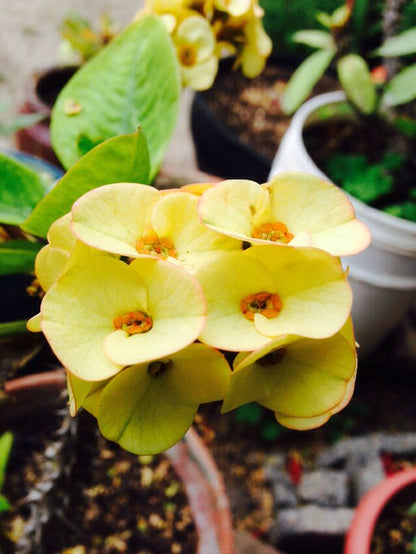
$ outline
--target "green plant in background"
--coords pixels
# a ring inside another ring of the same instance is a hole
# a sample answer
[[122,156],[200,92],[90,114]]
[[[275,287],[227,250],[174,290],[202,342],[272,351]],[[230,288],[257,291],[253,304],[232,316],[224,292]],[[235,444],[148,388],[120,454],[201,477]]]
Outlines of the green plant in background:
[[[416,188],[411,177],[414,171],[412,167],[416,132],[415,108],[416,90],[416,66],[412,58],[416,51],[416,26],[397,32],[403,24],[400,19],[398,9],[409,5],[386,1],[383,5],[381,28],[384,38],[378,33],[382,44],[363,54],[356,52],[352,22],[353,16],[364,8],[360,3],[349,0],[330,14],[321,12],[316,17],[325,30],[298,31],[293,37],[295,41],[317,49],[297,69],[289,81],[284,93],[282,106],[286,113],[293,113],[307,97],[331,64],[335,66],[340,84],[346,95],[350,111],[349,118],[362,128],[373,129],[374,135],[385,136],[385,151],[375,151],[368,154],[354,153],[355,147],[349,146],[351,151],[341,152],[324,163],[328,176],[357,198],[396,216],[415,221],[416,207]],[[412,13],[407,11],[406,26],[412,21]],[[370,133],[366,131],[365,137],[370,137]],[[325,118],[323,111],[319,117]]]
[[338,154],[327,159],[325,168],[337,182],[342,182],[345,190],[353,196],[366,203],[371,203],[375,201],[380,197],[393,192],[394,188],[394,172],[399,168],[403,161],[403,156],[399,154],[390,152],[384,155],[380,162],[376,163],[371,163],[364,155],[350,155]]
[[[390,108],[410,102],[416,98],[416,64],[408,64],[394,75],[381,70],[372,76],[367,61],[353,50],[349,25],[355,5],[353,1],[348,1],[330,14],[320,12],[316,18],[326,30],[317,30],[299,31],[292,37],[295,41],[318,49],[300,65],[290,80],[284,94],[283,108],[287,114],[293,113],[308,96],[316,83],[323,75],[331,63],[335,62],[339,80],[350,102],[360,114],[367,115],[384,112]],[[416,26],[388,39],[377,49],[373,52],[374,56],[386,58],[396,58],[400,56],[408,56],[416,52]]]
[[[263,19],[265,29],[273,41],[274,51],[277,56],[287,54],[306,57],[309,51],[304,45],[293,40],[293,36],[299,29],[308,28],[318,30],[323,27],[316,17],[319,12],[332,12],[343,4],[343,0],[299,0],[295,2],[288,2],[284,0],[261,0],[260,3],[266,13]],[[355,47],[358,51],[362,51],[372,43],[380,32],[380,10],[377,2],[366,0],[356,0],[356,5],[352,18],[353,39]]]
[[104,14],[99,18],[98,29],[94,29],[92,24],[78,13],[72,13],[62,22],[61,33],[61,42],[59,52],[60,57],[63,63],[69,63],[80,64],[84,63],[90,59],[95,55],[116,36],[117,30],[113,21],[108,14]]
[[11,432],[6,432],[0,436],[0,513],[10,510],[10,503],[3,494],[1,494],[5,480],[7,467],[13,442],[13,436]]

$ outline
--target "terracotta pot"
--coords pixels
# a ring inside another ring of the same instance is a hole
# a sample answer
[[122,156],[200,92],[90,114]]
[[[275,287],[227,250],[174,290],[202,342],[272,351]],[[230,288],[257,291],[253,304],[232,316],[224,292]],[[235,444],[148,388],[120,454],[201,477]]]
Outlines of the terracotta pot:
[[[349,268],[349,279],[354,295],[352,314],[357,340],[360,344],[359,356],[364,357],[371,352],[393,327],[397,325],[416,300],[416,223],[396,217],[369,206],[349,195],[358,218],[368,226],[372,235],[371,245],[362,253],[344,258],[344,265]],[[333,106],[345,102],[345,93],[338,91],[317,96],[306,102],[295,114],[278,150],[271,169],[270,177],[284,170],[297,170],[312,173],[326,180],[330,180],[316,165],[309,154],[303,140],[303,128],[315,119],[318,110],[324,108],[330,112]]]
[[355,511],[353,519],[345,540],[344,550],[344,554],[370,554],[370,547],[373,534],[377,521],[382,511],[389,501],[398,493],[406,488],[407,486],[416,484],[416,468],[401,471],[387,478],[371,490],[363,497]]
[[20,110],[21,113],[41,113],[45,114],[45,118],[36,124],[18,131],[15,136],[17,146],[20,150],[39,157],[59,167],[62,167],[52,148],[51,144],[49,127],[51,110],[59,93],[68,81],[74,74],[77,70],[79,66],[69,66],[67,67],[55,67],[44,70],[34,74],[31,79],[26,90],[25,98]]
[[[231,515],[223,481],[218,469],[209,451],[192,427],[182,441],[173,446],[165,453],[184,485],[188,498],[198,536],[198,547],[197,554],[234,554],[234,536],[231,520]],[[35,410],[56,406],[62,399],[62,394],[66,387],[66,377],[64,369],[54,371],[31,375],[7,381],[4,386],[7,402],[1,412],[2,425],[17,417],[26,417]]]
[[198,554],[234,554],[234,538],[231,521],[231,515],[222,477],[210,453],[192,427],[181,441],[166,452],[178,474],[183,480],[188,496],[195,523],[199,535]]

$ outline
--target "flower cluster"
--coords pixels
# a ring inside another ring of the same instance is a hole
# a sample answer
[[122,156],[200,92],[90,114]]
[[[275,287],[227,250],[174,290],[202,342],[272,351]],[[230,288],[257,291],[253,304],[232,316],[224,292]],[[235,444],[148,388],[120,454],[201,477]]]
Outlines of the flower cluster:
[[348,198],[334,186],[311,175],[289,171],[262,185],[246,180],[229,180],[216,184],[191,185],[166,191],[135,183],[117,183],[96,188],[78,199],[69,213],[51,225],[47,244],[38,255],[35,268],[38,280],[45,291],[40,313],[27,324],[32,331],[42,330],[58,358],[67,369],[72,414],[82,406],[96,417],[103,435],[135,453],[156,453],[176,443],[187,431],[201,403],[222,400],[224,413],[253,400],[273,411],[278,421],[292,428],[305,429],[319,426],[348,402],[353,390],[356,370],[356,350],[350,317],[352,294],[338,256],[362,251],[370,240],[366,227],[356,219]]
[[136,17],[141,17],[145,14],[154,14],[162,19],[171,36],[176,49],[184,86],[188,86],[196,90],[205,90],[211,87],[217,73],[219,59],[224,55],[231,55],[236,57],[235,67],[240,67],[246,77],[254,77],[260,74],[272,49],[272,42],[264,30],[262,23],[264,12],[256,0],[147,0],[144,9],[139,12]]

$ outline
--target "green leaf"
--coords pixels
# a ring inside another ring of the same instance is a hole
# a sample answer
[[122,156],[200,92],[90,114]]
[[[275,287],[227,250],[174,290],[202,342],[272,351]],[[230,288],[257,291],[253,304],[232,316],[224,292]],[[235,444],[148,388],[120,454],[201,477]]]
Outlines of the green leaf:
[[179,108],[180,83],[178,63],[171,40],[162,21],[152,16],[147,16],[133,23],[79,70],[62,90],[53,109],[51,125],[52,145],[65,168],[71,167],[85,151],[88,140],[91,145],[117,135],[132,133],[138,126],[142,127],[147,137],[151,162],[151,179],[156,175],[175,126]]
[[11,506],[9,502],[4,495],[0,494],[0,514],[2,513],[10,510]]
[[392,57],[416,53],[416,28],[414,27],[386,40],[374,53],[377,55],[385,57]]
[[328,13],[324,12],[319,12],[316,16],[317,21],[326,28],[330,29],[332,25],[332,19],[330,15]]
[[0,490],[2,489],[4,482],[4,477],[11,450],[13,441],[13,437],[12,433],[8,431],[2,434],[0,438]]
[[0,336],[4,336],[8,337],[18,335],[24,334],[29,332],[26,326],[27,320],[19,320],[17,321],[8,322],[4,323],[0,323]]
[[36,172],[28,168],[21,163],[4,154],[0,153],[0,222],[14,225],[18,225],[26,219],[40,200],[45,196],[47,189],[45,184]]
[[247,423],[253,425],[260,423],[261,417],[265,409],[258,404],[254,403],[250,403],[245,405],[238,407],[235,412],[235,421],[238,423]]
[[410,138],[416,138],[416,121],[415,121],[409,117],[397,117],[394,121],[394,126],[402,133],[406,136]]
[[399,204],[395,204],[385,207],[384,211],[388,213],[397,217],[411,221],[416,222],[416,201],[409,200]]
[[169,390],[164,390],[164,375],[156,377],[150,377],[146,366],[142,364],[125,369],[116,375],[108,384],[102,393],[97,418],[100,430],[105,437],[120,444],[123,448],[136,454],[155,454],[163,451],[179,441],[190,427],[199,406],[186,402],[169,394]]
[[349,193],[353,196],[366,203],[370,203],[376,200],[380,197],[391,192],[394,186],[394,177],[389,173],[384,160],[377,164],[370,164],[366,157],[361,155],[354,155],[336,154],[327,160],[325,170],[334,182],[339,184]]
[[30,273],[34,268],[34,261],[37,253],[43,245],[41,244],[23,240],[9,240],[0,244],[0,275],[4,275],[12,273]]
[[102,143],[89,152],[74,165],[61,179],[51,191],[37,206],[31,215],[21,226],[24,230],[44,238],[52,222],[69,211],[76,200],[85,193],[101,185],[119,182],[134,182],[146,184],[149,182],[149,161],[146,140],[140,128],[135,134],[115,137]]
[[409,102],[416,98],[416,63],[404,69],[389,81],[387,84],[381,101],[384,106],[395,106]]
[[324,49],[335,49],[335,44],[333,39],[330,33],[324,31],[314,30],[297,31],[292,37],[294,41],[298,43],[302,43],[315,48]]
[[343,27],[348,22],[350,15],[351,12],[349,7],[348,6],[346,2],[345,4],[341,6],[334,11],[331,16],[331,20],[332,24],[331,27]]
[[0,135],[6,136],[14,133],[19,130],[32,126],[46,118],[48,114],[45,112],[37,112],[39,113],[22,114],[18,115],[9,122],[4,123],[0,121]]
[[375,87],[372,82],[369,69],[364,59],[356,54],[350,54],[342,58],[338,61],[337,68],[338,76],[345,92],[350,101],[356,106],[358,110],[365,114],[370,114],[375,110],[377,99]]
[[335,50],[320,50],[307,58],[294,72],[285,89],[282,102],[282,108],[285,114],[289,114],[293,113],[311,93],[314,86],[323,74],[329,65],[335,54]]

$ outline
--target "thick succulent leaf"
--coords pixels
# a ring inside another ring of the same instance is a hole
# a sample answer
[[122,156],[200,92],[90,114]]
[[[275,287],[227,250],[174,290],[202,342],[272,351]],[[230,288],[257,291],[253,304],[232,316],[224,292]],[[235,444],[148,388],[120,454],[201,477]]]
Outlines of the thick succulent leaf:
[[83,194],[99,186],[122,181],[148,184],[149,180],[149,162],[146,141],[143,132],[139,129],[136,133],[112,138],[97,146],[83,157],[72,167],[39,204],[27,220],[22,225],[22,229],[42,237],[46,235],[51,224],[58,218],[69,212],[74,202]]
[[411,54],[416,52],[416,27],[414,27],[386,40],[381,47],[376,50],[375,54],[385,57],[392,57]]
[[91,60],[78,71],[61,92],[53,109],[51,127],[52,143],[64,167],[69,168],[93,145],[116,135],[132,133],[138,126],[142,126],[147,138],[151,160],[151,177],[154,177],[162,160],[176,122],[179,106],[180,85],[178,64],[171,40],[162,22],[156,17],[146,16],[133,23]]
[[310,56],[296,69],[288,83],[284,92],[282,103],[282,109],[287,114],[293,113],[311,93],[313,88],[328,67],[335,54],[335,50],[329,49],[316,52]]
[[381,101],[383,105],[394,106],[410,102],[416,98],[416,64],[407,67],[390,80],[386,87]]
[[21,224],[29,215],[40,200],[44,197],[47,192],[47,187],[38,174],[21,163],[0,152],[0,222],[8,224],[17,225]]
[[33,271],[35,258],[37,253],[42,245],[41,244],[22,240],[12,240],[1,243],[0,241],[0,275],[3,275],[13,273],[29,273]]
[[360,111],[366,114],[372,113],[376,106],[377,99],[375,87],[372,81],[368,65],[362,57],[354,54],[350,54],[340,59],[337,65],[338,76],[343,88],[349,99]]
[[292,37],[295,42],[302,43],[315,48],[324,49],[331,49],[335,48],[335,44],[333,39],[330,33],[324,31],[316,30],[305,30],[296,32]]
[[127,450],[136,454],[154,454],[164,451],[182,438],[191,425],[199,405],[190,403],[184,403],[183,399],[177,399],[164,385],[164,375],[158,376],[150,376],[146,366],[133,366],[123,371],[110,381],[102,393],[97,417],[100,430],[105,437],[118,443]]

